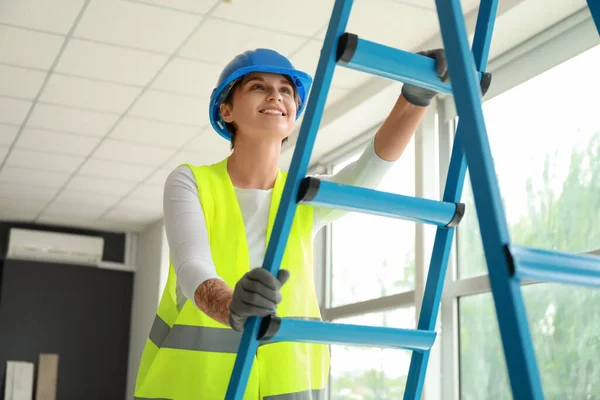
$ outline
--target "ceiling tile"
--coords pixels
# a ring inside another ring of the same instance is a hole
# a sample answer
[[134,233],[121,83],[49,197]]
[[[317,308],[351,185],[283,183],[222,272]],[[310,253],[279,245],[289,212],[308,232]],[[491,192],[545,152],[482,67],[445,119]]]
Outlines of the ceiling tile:
[[54,226],[73,227],[81,228],[86,229],[100,229],[98,221],[90,218],[86,218],[85,216],[77,217],[70,216],[66,214],[60,213],[43,213],[36,221],[36,223],[45,224],[49,224]]
[[313,39],[318,39],[322,41],[324,41],[327,32],[328,26],[326,26],[313,36]]
[[19,210],[8,208],[4,208],[0,207],[0,219],[4,221],[32,222],[38,214],[38,212],[34,210]]
[[167,90],[172,92],[200,97],[209,97],[214,87],[222,68],[218,66],[213,65],[181,58],[173,58],[153,83],[151,87],[155,89]]
[[144,231],[158,221],[160,219],[156,219],[150,222],[115,221],[113,221],[102,219],[100,219],[95,222],[96,229],[102,229],[107,230],[111,232],[128,232],[139,233]]
[[43,210],[43,208],[47,205],[47,201],[42,201],[34,199],[8,199],[0,198],[0,210],[6,209],[18,211],[28,211],[36,214]]
[[19,125],[4,124],[0,124],[0,146],[10,146],[13,142],[19,130]]
[[[576,0],[556,2],[549,3],[543,0],[528,0],[530,1],[512,2],[507,2],[508,4],[513,3],[513,7],[505,10],[500,19],[497,20],[494,29],[493,37],[488,58],[492,60],[501,55],[505,54],[534,36],[548,29],[570,15],[582,10],[582,8],[589,18],[590,14],[585,0]],[[591,28],[595,38],[597,38],[595,31]],[[500,8],[504,8],[501,4]],[[595,44],[599,44],[596,40]]]
[[69,133],[63,133],[27,128],[22,131],[18,140],[15,145],[16,148],[35,150],[43,152],[49,152],[75,155],[85,157],[90,153],[99,142],[100,138],[96,137],[80,135]]
[[361,71],[358,71],[346,68],[341,67],[335,69],[332,81],[332,85],[344,89],[355,89],[357,88],[371,79],[375,76]]
[[179,148],[200,132],[200,128],[167,123],[131,117],[126,117],[119,122],[115,129],[110,135],[110,137],[128,141],[170,148]]
[[119,206],[102,216],[102,220],[108,220],[132,222],[142,223],[149,224],[156,221],[160,220],[162,217],[162,213],[157,211],[153,212],[149,211],[131,209],[123,206]]
[[106,211],[108,207],[100,206],[95,206],[88,204],[84,204],[75,202],[71,203],[59,202],[53,202],[48,206],[44,212],[44,215],[60,214],[71,217],[81,217],[91,219],[97,219]]
[[0,65],[0,94],[3,95],[28,99],[34,99],[39,91],[46,74],[47,73],[34,70],[30,70],[22,68]]
[[[306,39],[281,33],[274,33],[270,31],[238,24],[239,23],[213,19],[208,19],[198,30],[181,50],[180,55],[223,66],[240,53],[252,49],[261,47],[270,48],[286,55],[302,44]],[[219,40],[207,40],[207,38],[219,38]],[[215,83],[219,76],[214,76]],[[239,2],[235,5],[244,5]],[[259,19],[264,21],[264,16]],[[223,34],[227,32],[232,34]]]
[[183,164],[189,164],[198,166],[203,165],[209,165],[221,161],[229,155],[227,154],[219,153],[197,152],[184,152],[186,151],[178,153],[165,164],[165,168],[174,169]]
[[168,56],[139,50],[135,50],[77,39],[71,39],[68,44],[56,68],[57,72],[127,84],[144,86],[152,79],[167,60]]
[[175,3],[171,0],[134,0],[135,2],[152,5],[161,6],[172,9],[194,13],[204,14],[218,1],[222,0],[177,0]]
[[54,197],[58,190],[57,188],[44,187],[22,184],[8,183],[0,182],[0,198],[22,200],[32,200],[49,202]]
[[[435,11],[436,7],[435,2],[434,0],[424,0],[426,1],[420,0],[392,0],[392,2],[397,3],[404,6],[413,7],[429,10]],[[370,1],[368,0],[360,0],[355,3]]]
[[172,53],[200,21],[202,17],[131,2],[110,0],[92,1],[75,32],[73,37],[81,37],[100,41],[167,53]]
[[[385,45],[411,51],[418,45],[439,32],[439,24],[436,12],[424,8],[409,6],[400,2],[385,0],[366,0],[356,2],[348,22],[347,31],[354,33],[365,39]],[[373,20],[378,20],[374,25]]]
[[108,132],[119,116],[117,114],[113,114],[82,110],[71,108],[37,103],[28,121],[27,127],[51,129],[64,132],[79,133],[102,137]]
[[152,184],[157,184],[165,186],[164,185],[164,184],[168,176],[172,171],[172,169],[163,168],[153,173],[146,181],[147,183]]
[[[407,5],[417,8],[430,10],[434,12],[436,11],[436,5],[434,0],[425,0],[427,1],[419,0],[392,0],[395,2],[400,4]],[[479,0],[461,0],[460,2],[464,14],[475,8],[479,6],[480,2]],[[360,0],[363,1],[370,1],[368,0]]]
[[329,22],[334,1],[332,0],[305,0],[301,3],[290,1],[281,1],[275,2],[267,0],[256,0],[252,1],[238,1],[231,4],[222,4],[217,9],[213,15],[241,23],[255,22],[258,25],[268,26],[270,29],[299,35],[310,36],[317,32],[321,27]]
[[[24,120],[26,115],[30,108],[32,103],[31,101],[19,100],[8,98],[0,97],[0,123],[5,123],[16,124],[21,125]],[[1,32],[0,35],[1,38]]]
[[107,161],[92,159],[88,159],[79,171],[79,175],[85,176],[105,178],[109,179],[131,181],[137,182],[143,180],[151,174],[155,167],[141,166],[130,164],[120,163],[112,161]]
[[340,100],[346,96],[351,92],[351,90],[343,88],[337,87],[332,86],[329,91],[328,96],[326,102],[326,106],[333,104]]
[[92,222],[94,223],[89,225],[94,229],[99,230],[103,230],[111,232],[123,232],[140,233],[144,231],[158,221],[158,219],[154,220],[149,223],[144,222],[126,221],[121,221],[117,220],[113,221],[102,218]]
[[[355,0],[348,24],[347,31],[355,33],[368,40],[401,48],[410,51],[416,51],[417,46],[440,32],[435,11],[435,2],[431,0],[424,1],[420,0]],[[463,12],[468,12],[479,5],[480,0],[462,0]],[[314,37],[323,40],[327,31],[326,27]],[[416,16],[421,19],[412,20]],[[374,24],[372,20],[379,21]],[[422,17],[426,19],[424,24]]]
[[96,81],[80,78],[69,77],[58,75],[52,75],[48,82],[40,99],[42,101],[62,105],[72,106],[94,110],[121,113],[127,109],[140,92],[140,88]]
[[56,197],[55,202],[65,204],[79,204],[103,207],[107,208],[117,203],[122,197],[118,195],[102,194],[71,189],[65,189]]
[[160,202],[162,200],[164,185],[160,184],[154,184],[144,183],[136,188],[130,195],[129,197],[134,198],[145,200],[160,198]]
[[62,187],[71,175],[67,173],[53,172],[42,169],[38,169],[14,167],[6,165],[0,172],[0,182],[8,182],[39,186],[45,187],[58,188]]
[[16,28],[5,26],[0,26],[0,62],[21,66],[34,68],[49,69],[55,59],[64,40],[64,36],[59,36],[30,31],[29,30]]
[[300,50],[290,57],[290,61],[293,63],[296,68],[301,70],[309,74],[314,77],[316,72],[321,50],[323,45],[323,40],[310,40],[305,43]]
[[36,29],[48,31],[60,34],[67,34],[73,23],[84,2],[83,0],[54,0],[50,2],[35,0],[20,0],[18,1],[6,1],[2,2],[0,17],[0,22]]
[[117,207],[127,209],[134,211],[147,212],[152,213],[152,215],[160,214],[163,212],[162,203],[163,197],[161,193],[152,197],[145,198],[133,197],[130,196],[121,201]]
[[106,179],[83,176],[77,174],[69,183],[66,189],[70,189],[92,193],[96,193],[117,196],[124,196],[135,187],[136,183],[134,182],[121,181]]
[[189,97],[148,90],[140,98],[130,111],[130,115],[150,118],[168,122],[172,122],[197,126],[203,126],[209,124],[207,107],[209,102],[208,97],[205,99],[200,99]]
[[33,168],[38,167],[49,171],[73,173],[85,158],[69,155],[62,155],[43,152],[20,149],[14,148],[7,160],[6,165],[18,167]]
[[8,147],[0,147],[0,162],[2,162],[6,157],[8,153],[9,149]]
[[[460,1],[463,12],[463,14],[466,14],[470,12],[478,9],[481,3],[480,0],[462,0]],[[430,0],[434,9],[435,9],[435,2],[431,0]],[[581,0],[579,1],[582,2]]]
[[[316,74],[316,70],[323,45],[322,40],[310,40],[295,54],[290,58],[295,67],[308,73],[314,78]],[[365,73],[348,69],[341,66],[336,66],[331,84],[341,88],[350,89],[355,88],[372,78],[372,75]]]
[[205,151],[203,152],[211,153],[228,154],[230,149],[230,142],[221,137],[212,127],[208,127],[203,133],[193,140],[185,147],[185,151],[200,152]]
[[92,159],[106,160],[157,167],[162,164],[170,157],[174,154],[175,150],[130,143],[107,139],[97,148],[93,155]]

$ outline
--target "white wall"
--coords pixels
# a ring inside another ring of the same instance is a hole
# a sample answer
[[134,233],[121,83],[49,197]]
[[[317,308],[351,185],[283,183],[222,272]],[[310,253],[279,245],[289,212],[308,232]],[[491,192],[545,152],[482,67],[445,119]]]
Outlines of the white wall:
[[156,313],[157,308],[167,276],[169,264],[167,246],[163,222],[159,221],[138,234],[136,261],[136,269],[134,280],[131,322],[130,345],[127,384],[127,400],[133,400],[133,396],[140,358]]

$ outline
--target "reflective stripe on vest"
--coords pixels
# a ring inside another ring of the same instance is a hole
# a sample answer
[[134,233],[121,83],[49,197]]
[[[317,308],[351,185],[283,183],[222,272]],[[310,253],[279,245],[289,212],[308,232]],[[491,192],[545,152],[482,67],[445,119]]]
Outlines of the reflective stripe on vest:
[[294,393],[284,394],[264,397],[264,400],[325,400],[325,389],[321,389],[319,390],[313,390],[305,391]]
[[[325,400],[325,389],[318,390],[313,390],[286,394],[270,396],[264,397],[264,400]],[[134,400],[170,400],[172,399],[158,398],[148,398],[134,397]]]
[[159,398],[149,398],[135,397],[134,395],[134,400],[171,400],[173,399]]
[[[242,334],[234,330],[201,326],[174,325],[172,329],[168,325],[160,316],[156,315],[149,337],[152,342],[159,348],[165,348],[211,352],[230,353],[237,353]],[[296,318],[286,317],[290,319],[313,320],[320,320],[315,318],[296,317]],[[276,343],[279,341],[273,340],[260,342],[261,346],[267,344]]]

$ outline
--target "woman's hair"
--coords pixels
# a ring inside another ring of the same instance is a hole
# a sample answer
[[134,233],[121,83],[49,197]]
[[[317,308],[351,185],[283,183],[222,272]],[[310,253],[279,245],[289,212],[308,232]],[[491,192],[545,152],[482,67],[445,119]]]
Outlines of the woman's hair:
[[[238,84],[242,81],[243,77],[241,77],[232,85],[229,91],[227,96],[223,102],[223,103],[233,108],[233,95],[238,86]],[[225,122],[226,130],[231,134],[231,149],[233,150],[235,144],[236,128],[234,124]],[[288,80],[293,89],[297,107],[298,109],[300,106],[300,101],[299,96],[297,92],[296,87],[291,79],[286,75],[283,76]],[[282,140],[283,145],[288,139],[287,137]]]

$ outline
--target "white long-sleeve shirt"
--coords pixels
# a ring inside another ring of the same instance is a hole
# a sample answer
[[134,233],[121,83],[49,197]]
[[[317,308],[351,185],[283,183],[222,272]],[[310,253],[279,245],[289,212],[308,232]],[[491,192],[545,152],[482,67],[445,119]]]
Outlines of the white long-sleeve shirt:
[[[198,286],[206,280],[219,277],[212,259],[205,218],[199,198],[196,180],[188,167],[180,166],[169,175],[165,183],[163,203],[165,228],[172,262],[177,276],[179,301],[183,302],[186,298],[194,302],[194,294]],[[245,189],[234,187],[244,222],[249,250],[250,268],[262,267],[266,247],[266,235],[270,209],[272,190]],[[378,186],[385,175],[395,163],[381,159],[374,150],[374,141],[372,140],[358,160],[350,164],[334,175],[315,175],[322,180],[374,189]],[[315,206],[314,216],[313,237],[323,227],[341,216],[344,212]]]

